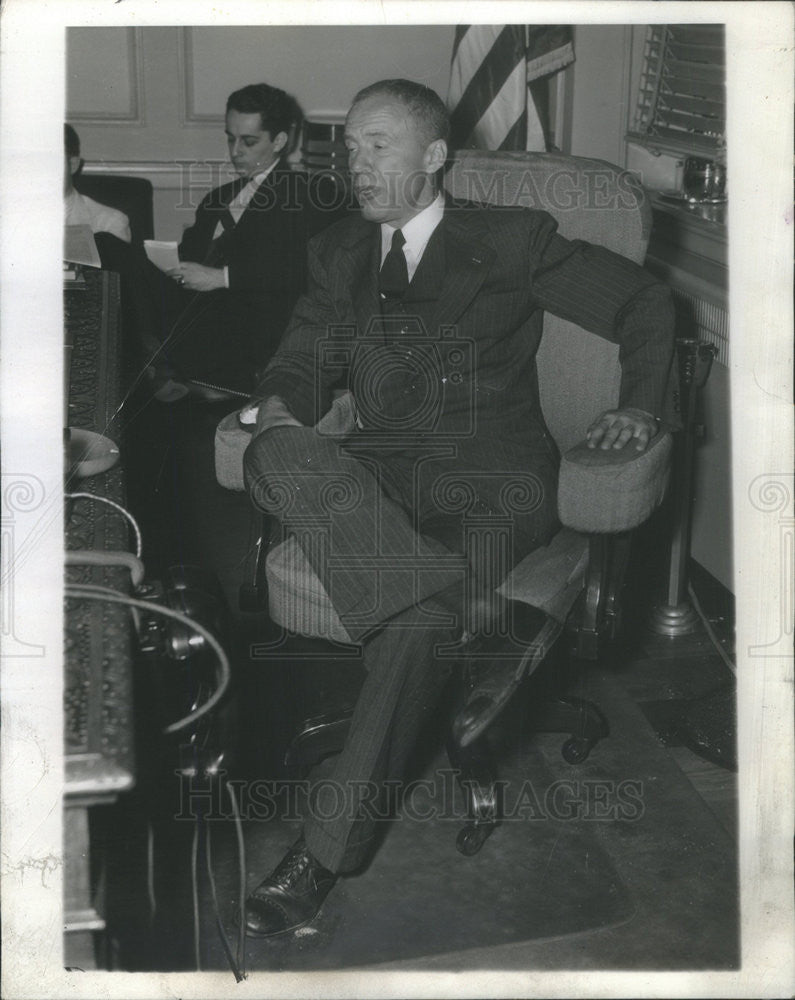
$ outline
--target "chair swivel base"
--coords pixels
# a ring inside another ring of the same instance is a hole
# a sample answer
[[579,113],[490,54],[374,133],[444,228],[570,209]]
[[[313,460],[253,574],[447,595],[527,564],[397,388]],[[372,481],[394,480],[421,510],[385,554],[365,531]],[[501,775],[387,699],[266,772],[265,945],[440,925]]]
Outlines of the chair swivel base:
[[475,856],[499,823],[498,784],[495,779],[495,775],[486,740],[482,738],[476,739],[465,747],[461,746],[452,734],[448,734],[446,745],[448,758],[453,768],[459,771],[458,781],[466,799],[468,822],[458,832],[456,843],[457,851],[466,856]]
[[577,764],[585,761],[593,748],[599,741],[609,735],[609,726],[604,716],[595,704],[587,700],[574,697],[561,697],[542,702],[527,720],[528,730],[535,733],[570,733],[561,748],[563,759],[570,764]]

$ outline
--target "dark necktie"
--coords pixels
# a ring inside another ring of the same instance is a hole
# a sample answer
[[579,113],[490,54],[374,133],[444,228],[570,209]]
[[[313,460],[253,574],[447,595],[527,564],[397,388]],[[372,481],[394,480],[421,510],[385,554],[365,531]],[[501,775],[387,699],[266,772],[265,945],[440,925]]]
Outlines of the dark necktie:
[[398,302],[404,296],[409,284],[407,264],[402,248],[405,243],[405,238],[401,230],[397,228],[393,235],[390,249],[385,258],[379,273],[379,290],[382,302],[382,308]]
[[204,262],[206,266],[218,267],[226,263],[226,245],[229,233],[235,228],[236,223],[229,209],[228,205],[249,182],[252,178],[246,177],[239,177],[234,180],[227,195],[226,201],[218,218],[223,228],[223,232],[213,239],[208,249]]

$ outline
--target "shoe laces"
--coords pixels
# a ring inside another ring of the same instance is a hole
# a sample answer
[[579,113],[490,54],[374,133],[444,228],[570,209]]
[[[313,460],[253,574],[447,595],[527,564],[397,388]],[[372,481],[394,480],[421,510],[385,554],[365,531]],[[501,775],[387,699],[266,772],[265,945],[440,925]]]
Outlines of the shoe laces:
[[281,886],[288,886],[310,866],[311,860],[308,852],[304,846],[290,851],[285,857],[274,874],[274,883]]

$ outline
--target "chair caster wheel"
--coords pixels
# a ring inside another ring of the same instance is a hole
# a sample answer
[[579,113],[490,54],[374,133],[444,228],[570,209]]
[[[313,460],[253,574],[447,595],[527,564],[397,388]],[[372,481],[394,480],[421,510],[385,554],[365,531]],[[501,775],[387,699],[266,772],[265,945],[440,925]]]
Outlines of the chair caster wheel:
[[480,825],[471,824],[461,829],[458,834],[456,841],[457,850],[462,854],[466,856],[472,856],[479,852],[481,848],[492,832],[494,828],[494,824],[489,823]]
[[562,746],[562,755],[564,760],[570,764],[578,764],[584,762],[588,757],[593,746],[593,741],[580,737],[570,737]]

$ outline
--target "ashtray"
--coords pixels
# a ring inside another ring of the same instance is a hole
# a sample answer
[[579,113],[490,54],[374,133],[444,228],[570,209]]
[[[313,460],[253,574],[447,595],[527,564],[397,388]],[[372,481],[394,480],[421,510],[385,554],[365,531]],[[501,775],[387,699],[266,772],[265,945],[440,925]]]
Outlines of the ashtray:
[[65,460],[67,475],[79,478],[86,478],[107,471],[118,462],[120,455],[119,449],[115,442],[101,434],[88,430],[69,427],[66,431],[64,446],[65,450]]

